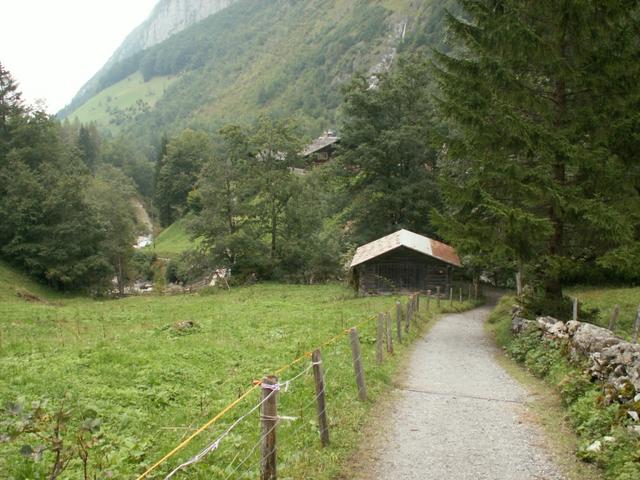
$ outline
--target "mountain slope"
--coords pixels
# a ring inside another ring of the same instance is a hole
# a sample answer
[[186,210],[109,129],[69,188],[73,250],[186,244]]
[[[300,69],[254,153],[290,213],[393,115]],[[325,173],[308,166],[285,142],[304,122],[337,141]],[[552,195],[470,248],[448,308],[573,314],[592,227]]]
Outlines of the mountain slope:
[[92,116],[77,106],[84,102],[73,101],[77,104],[73,112],[63,112],[66,116],[84,121],[100,119],[102,126],[116,132],[125,128],[141,138],[162,131],[172,132],[185,126],[214,128],[223,124],[249,121],[262,113],[296,116],[304,129],[314,131],[335,125],[341,87],[354,73],[382,71],[392,63],[398,49],[433,43],[441,38],[441,18],[446,2],[442,0],[425,1],[397,0],[364,1],[340,0],[237,0],[233,4],[154,46],[138,52],[106,69],[101,75],[100,84],[120,88],[131,74],[141,74],[146,82],[162,76],[174,79],[154,104],[136,110],[135,105],[145,101],[143,87],[116,111],[108,112],[104,101],[101,110],[94,103]]
[[130,60],[142,51],[156,45],[198,22],[226,8],[237,0],[160,0],[146,20],[129,34],[100,71],[85,84],[76,95],[70,104],[63,109],[59,115],[63,117],[80,107],[95,95],[117,82],[109,83],[105,74],[116,66],[126,76],[135,72],[135,59]]

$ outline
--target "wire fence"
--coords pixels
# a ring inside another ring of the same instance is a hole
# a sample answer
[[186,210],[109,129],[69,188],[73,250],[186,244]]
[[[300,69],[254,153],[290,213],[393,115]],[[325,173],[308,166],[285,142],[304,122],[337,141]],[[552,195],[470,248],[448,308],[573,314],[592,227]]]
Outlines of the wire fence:
[[[271,480],[276,478],[276,471],[285,472],[289,478],[294,478],[296,465],[300,463],[306,451],[315,451],[329,444],[329,431],[333,424],[327,420],[327,411],[334,405],[349,405],[354,408],[368,398],[365,371],[375,374],[383,362],[382,353],[386,344],[386,357],[392,355],[393,322],[391,316],[395,314],[397,327],[396,342],[407,345],[409,341],[407,333],[420,331],[414,327],[423,323],[433,295],[429,291],[422,308],[419,294],[409,295],[405,307],[397,301],[391,313],[374,315],[322,342],[315,348],[274,371],[274,376],[257,380],[237,398],[138,476],[136,480],[149,478],[170,480],[186,474],[190,478],[251,479]],[[198,451],[187,458],[176,461],[176,457],[201,435],[210,437]],[[213,435],[217,423],[233,411],[234,416],[217,434]],[[358,394],[358,401],[351,387],[354,373]],[[375,334],[366,329],[377,318]],[[344,418],[349,412],[332,412],[334,417]],[[279,377],[288,372],[294,373],[284,378]],[[349,338],[350,342],[340,341]],[[375,350],[369,348],[373,343]]]

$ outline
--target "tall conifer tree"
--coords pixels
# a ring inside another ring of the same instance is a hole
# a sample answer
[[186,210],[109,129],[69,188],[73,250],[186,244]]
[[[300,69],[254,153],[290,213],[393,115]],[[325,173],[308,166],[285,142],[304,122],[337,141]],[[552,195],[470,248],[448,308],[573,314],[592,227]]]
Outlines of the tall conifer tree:
[[565,0],[461,0],[466,19],[449,17],[449,25],[455,41],[454,55],[436,54],[437,73],[442,87],[438,106],[452,125],[442,157],[447,208],[439,220],[441,231],[465,253],[480,255],[493,262],[492,255],[521,264],[529,263],[547,299],[562,297],[562,282],[577,265],[593,264],[609,251],[635,241],[639,207],[637,184],[627,175],[633,149],[627,142],[639,143],[624,136],[621,129],[637,123],[638,82],[630,81],[638,71],[637,3],[619,0],[610,2]]

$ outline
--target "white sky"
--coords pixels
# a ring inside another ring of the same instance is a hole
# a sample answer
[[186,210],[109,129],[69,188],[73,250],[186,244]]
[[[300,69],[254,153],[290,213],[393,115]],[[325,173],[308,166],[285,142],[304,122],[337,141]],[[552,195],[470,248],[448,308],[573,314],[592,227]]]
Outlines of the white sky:
[[19,83],[24,99],[29,103],[33,103],[38,99],[44,100],[50,113],[55,113],[67,104],[87,80],[100,69],[128,34],[137,26],[145,20],[158,0],[2,0],[0,27],[0,61]]

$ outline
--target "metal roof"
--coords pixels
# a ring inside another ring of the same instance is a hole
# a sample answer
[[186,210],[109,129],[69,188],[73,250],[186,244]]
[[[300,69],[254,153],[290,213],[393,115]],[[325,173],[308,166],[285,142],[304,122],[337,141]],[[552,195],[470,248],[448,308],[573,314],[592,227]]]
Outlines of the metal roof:
[[356,266],[400,247],[405,247],[415,251],[432,257],[461,268],[461,262],[454,248],[450,246],[440,242],[404,229],[396,232],[362,246],[358,248],[350,266],[352,268]]
[[326,132],[325,134],[318,138],[312,143],[306,147],[302,153],[303,156],[307,156],[320,151],[338,142],[339,142],[340,138],[335,133],[331,132]]

